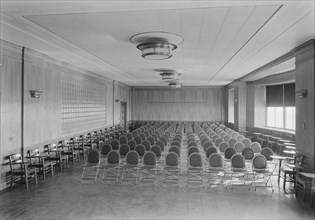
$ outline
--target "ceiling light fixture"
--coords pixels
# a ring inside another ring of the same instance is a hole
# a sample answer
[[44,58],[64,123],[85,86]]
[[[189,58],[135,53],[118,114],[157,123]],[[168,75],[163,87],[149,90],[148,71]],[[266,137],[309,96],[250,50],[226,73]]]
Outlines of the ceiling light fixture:
[[135,35],[130,38],[130,41],[134,44],[136,44],[138,49],[142,51],[142,57],[146,59],[155,60],[161,60],[168,59],[173,56],[171,52],[177,48],[177,45],[181,44],[183,42],[183,38],[175,34],[164,32],[146,32],[144,33],[140,33]]
[[174,89],[179,88],[181,88],[182,84],[181,83],[177,81],[178,82],[175,81],[173,82],[171,82],[168,84],[170,88]]
[[175,70],[166,70],[161,73],[159,74],[162,76],[162,80],[167,82],[170,81],[175,81],[179,80],[179,75],[180,77],[181,73],[179,73]]

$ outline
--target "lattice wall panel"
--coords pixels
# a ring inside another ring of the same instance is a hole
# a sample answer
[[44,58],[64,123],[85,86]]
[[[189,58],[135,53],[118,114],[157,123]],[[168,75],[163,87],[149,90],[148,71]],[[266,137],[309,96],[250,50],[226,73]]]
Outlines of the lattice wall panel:
[[106,105],[107,89],[105,83],[103,83],[96,78],[88,77],[82,78],[66,75],[62,75],[62,133],[65,134],[89,130],[98,127],[104,126],[106,123]]

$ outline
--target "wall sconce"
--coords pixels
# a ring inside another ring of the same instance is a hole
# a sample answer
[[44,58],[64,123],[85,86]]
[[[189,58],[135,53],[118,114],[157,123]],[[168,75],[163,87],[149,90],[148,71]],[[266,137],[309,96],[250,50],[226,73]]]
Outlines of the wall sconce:
[[299,98],[305,98],[307,95],[307,90],[297,90],[299,91],[295,91],[295,95]]
[[35,90],[30,90],[31,97],[34,98],[40,98],[40,97],[43,93],[43,91]]
[[115,101],[116,103],[119,102],[119,99],[116,98]]

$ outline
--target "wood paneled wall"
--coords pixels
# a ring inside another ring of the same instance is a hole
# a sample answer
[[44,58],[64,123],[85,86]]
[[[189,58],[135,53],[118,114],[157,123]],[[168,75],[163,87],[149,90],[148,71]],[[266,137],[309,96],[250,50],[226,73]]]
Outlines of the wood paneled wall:
[[225,109],[224,102],[224,91],[223,87],[183,87],[179,89],[159,88],[142,88],[138,87],[131,90],[132,116],[132,120],[151,120],[174,121],[224,121],[224,113]]
[[[104,127],[111,124],[107,117],[107,99],[113,100],[107,93],[107,87],[112,87],[112,82],[104,78],[58,61],[34,51],[27,49],[25,51],[25,93],[24,97],[25,101],[25,121],[24,125],[25,133],[25,149],[37,144],[41,144],[47,141],[56,139],[67,136],[88,132],[94,129]],[[31,98],[29,90],[38,90],[43,91],[42,96],[37,99]]]
[[[0,108],[1,112],[0,117],[1,126],[0,139],[0,151],[1,157],[0,170],[1,175],[0,190],[6,187],[6,175],[9,167],[5,165],[7,162],[6,156],[12,153],[19,152],[23,149],[25,153],[30,148],[37,146],[41,148],[45,144],[49,143],[110,126],[120,123],[120,102],[114,104],[114,96],[121,101],[127,102],[127,120],[130,120],[130,89],[128,86],[83,70],[73,66],[54,59],[30,49],[25,48],[24,59],[22,57],[22,47],[0,40],[1,45],[1,71],[0,80],[1,84],[0,97],[1,104]],[[40,98],[32,98],[29,90],[38,90],[43,92]],[[23,127],[24,132],[23,145],[22,143],[22,111],[24,116]],[[24,84],[22,81],[22,60],[24,60]],[[22,104],[22,83],[24,88],[24,101]]]
[[0,44],[1,51],[0,56],[1,60],[0,73],[0,122],[1,126],[0,135],[0,156],[1,160],[0,167],[0,173],[1,177],[0,181],[0,190],[6,187],[6,173],[9,169],[9,167],[5,165],[6,161],[5,156],[14,152],[20,150],[21,144],[21,75],[21,69],[22,65],[21,61],[22,53],[22,48],[11,44],[6,42]]
[[297,150],[306,155],[306,166],[311,167],[315,167],[315,101],[315,40],[312,40],[299,47],[295,50],[296,56],[296,84],[295,91],[303,90],[307,90],[307,96],[303,98],[296,97],[295,103],[296,107],[296,146]]

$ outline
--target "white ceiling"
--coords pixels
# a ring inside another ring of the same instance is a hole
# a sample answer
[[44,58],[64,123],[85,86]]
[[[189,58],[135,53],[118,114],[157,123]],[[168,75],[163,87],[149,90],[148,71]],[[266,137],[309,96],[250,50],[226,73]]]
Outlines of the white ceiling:
[[[9,41],[38,51],[60,60],[132,86],[164,86],[156,69],[173,69],[182,73],[181,80],[184,85],[225,85],[249,73],[288,52],[297,46],[309,40],[314,38],[314,1],[180,1],[153,0],[139,1],[86,1],[38,0],[28,1],[2,0],[1,15],[1,39]],[[182,36],[184,40],[173,53],[173,57],[167,60],[160,61],[143,59],[139,50],[130,41],[130,37],[140,32],[161,31],[169,32]],[[251,78],[252,81],[268,75],[294,69],[294,59]]]

